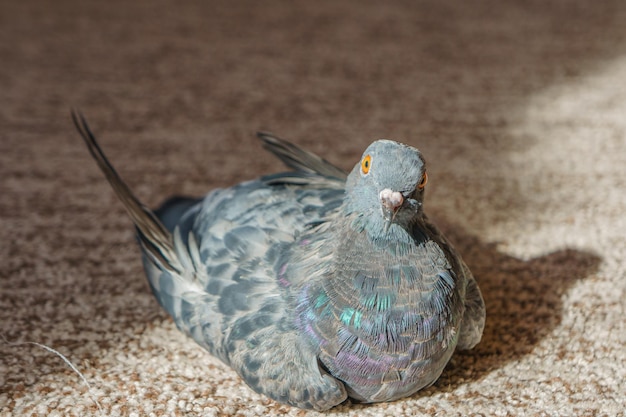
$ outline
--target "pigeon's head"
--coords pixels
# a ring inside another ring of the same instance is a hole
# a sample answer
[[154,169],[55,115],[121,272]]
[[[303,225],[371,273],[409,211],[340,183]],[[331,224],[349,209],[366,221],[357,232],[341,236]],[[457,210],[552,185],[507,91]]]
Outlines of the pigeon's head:
[[393,223],[406,229],[421,211],[424,189],[427,182],[427,177],[424,159],[417,149],[394,141],[386,140],[379,140],[372,143],[365,151],[360,161],[355,166],[348,178],[346,186],[346,207],[349,212],[360,215],[370,227],[387,232]]

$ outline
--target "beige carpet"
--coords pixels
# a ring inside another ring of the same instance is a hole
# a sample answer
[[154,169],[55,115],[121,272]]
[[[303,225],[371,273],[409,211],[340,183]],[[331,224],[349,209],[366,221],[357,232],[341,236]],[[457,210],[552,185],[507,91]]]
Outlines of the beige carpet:
[[[456,355],[437,384],[413,397],[384,405],[341,405],[328,415],[371,416],[431,415],[444,416],[623,416],[626,403],[626,7],[625,1],[425,1],[383,2],[307,1],[219,1],[1,1],[0,7],[0,335],[0,416],[196,416],[313,415],[271,401],[252,392],[230,371],[177,331],[151,295],[143,274],[131,224],[70,124],[69,107],[77,106],[87,115],[106,151],[137,194],[150,206],[175,193],[202,195],[210,189],[282,169],[279,163],[261,151],[253,132],[268,129],[324,155],[344,168],[352,166],[370,141],[384,136],[419,146],[428,160],[430,177],[426,209],[456,242],[482,287],[489,313],[483,341],[474,351]],[[23,342],[37,342],[59,351],[83,374],[91,389],[61,358],[41,347]]]

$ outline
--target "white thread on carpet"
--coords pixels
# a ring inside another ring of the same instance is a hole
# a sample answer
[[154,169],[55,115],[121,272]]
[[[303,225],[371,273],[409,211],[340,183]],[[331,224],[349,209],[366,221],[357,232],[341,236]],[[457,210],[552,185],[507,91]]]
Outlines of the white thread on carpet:
[[86,386],[88,390],[88,394],[91,399],[96,405],[101,415],[104,415],[103,409],[98,401],[92,393],[91,386],[86,378],[68,358],[56,350],[46,345],[40,343],[28,341],[22,342],[9,342],[4,335],[0,335],[0,336],[8,346],[17,347],[27,345],[34,345],[44,349],[60,357],[75,373],[79,375],[83,382]]

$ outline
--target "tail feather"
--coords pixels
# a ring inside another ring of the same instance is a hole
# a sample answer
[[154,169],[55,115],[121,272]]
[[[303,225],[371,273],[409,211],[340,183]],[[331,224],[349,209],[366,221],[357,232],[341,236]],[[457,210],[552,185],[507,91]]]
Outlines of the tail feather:
[[182,267],[177,257],[172,235],[153,212],[139,201],[113,167],[100,147],[86,120],[82,114],[76,111],[72,111],[72,119],[78,131],[86,144],[88,149],[118,197],[122,202],[137,229],[140,242],[145,252],[155,262],[163,268],[179,274],[183,272]]
[[315,174],[345,180],[347,177],[347,173],[324,159],[289,142],[266,132],[258,132],[257,135],[263,142],[263,147],[278,157],[284,164],[293,169],[310,174]]

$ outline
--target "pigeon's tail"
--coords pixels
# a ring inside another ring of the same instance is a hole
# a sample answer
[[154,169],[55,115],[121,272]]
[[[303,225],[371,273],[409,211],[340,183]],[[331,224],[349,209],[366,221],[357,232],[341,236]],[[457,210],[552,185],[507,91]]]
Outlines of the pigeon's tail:
[[141,203],[122,179],[108,160],[90,129],[85,118],[78,112],[72,111],[73,121],[93,157],[125,208],[135,225],[138,233],[138,237],[145,254],[154,262],[163,269],[179,274],[184,270],[175,250],[172,234],[152,211]]

